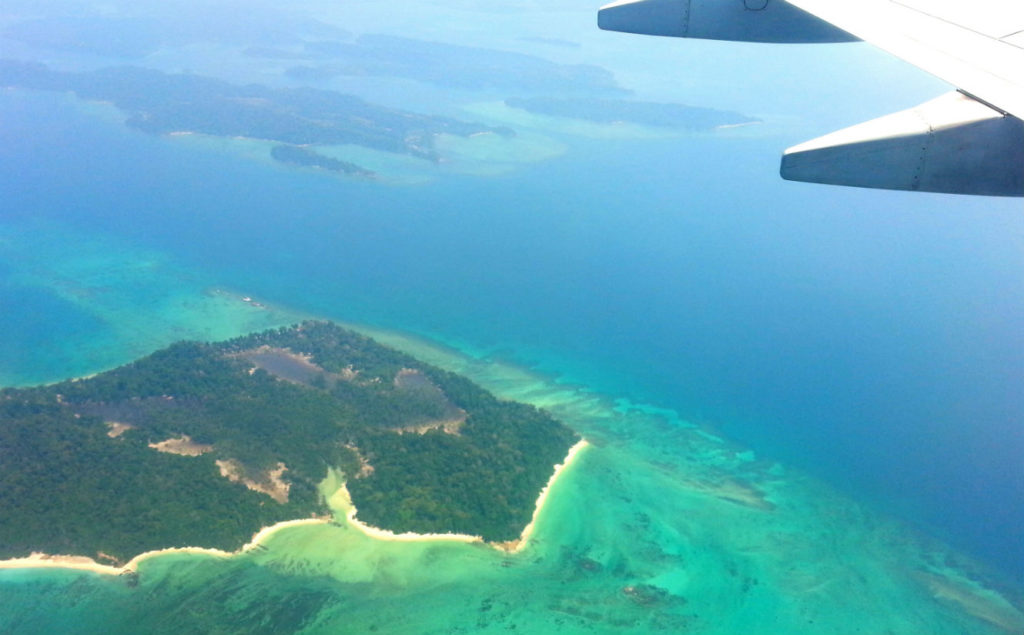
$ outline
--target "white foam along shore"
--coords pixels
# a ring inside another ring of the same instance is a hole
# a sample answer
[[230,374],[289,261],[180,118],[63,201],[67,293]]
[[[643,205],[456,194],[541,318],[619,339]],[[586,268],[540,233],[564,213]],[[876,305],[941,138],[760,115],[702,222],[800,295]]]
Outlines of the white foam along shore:
[[[102,564],[86,556],[64,555],[50,555],[35,551],[30,556],[0,561],[0,569],[25,569],[56,568],[87,571],[105,575],[120,575],[137,571],[139,563],[149,558],[173,554],[188,554],[227,558],[256,548],[277,532],[291,527],[314,524],[326,524],[329,520],[321,518],[308,518],[285,521],[263,528],[255,534],[248,543],[235,552],[209,548],[193,547],[170,548],[148,551],[136,556],[123,566]],[[483,542],[482,537],[463,534],[421,534],[409,532],[399,534],[365,524],[356,518],[357,511],[343,483],[338,491],[344,498],[347,506],[346,519],[350,525],[371,538],[389,541],[449,541],[469,543]],[[517,540],[492,544],[496,548],[513,553],[522,550],[527,543],[553,483],[588,444],[584,439],[572,446],[563,462],[555,466],[552,475],[538,497],[532,518]]]

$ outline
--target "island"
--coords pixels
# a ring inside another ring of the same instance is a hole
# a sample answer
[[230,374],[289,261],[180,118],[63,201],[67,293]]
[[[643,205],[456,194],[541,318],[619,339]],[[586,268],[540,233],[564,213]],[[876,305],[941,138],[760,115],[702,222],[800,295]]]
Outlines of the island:
[[316,168],[327,171],[343,174],[371,177],[376,174],[372,171],[361,167],[353,163],[332,158],[305,147],[285,144],[275,145],[271,150],[271,157],[280,162],[305,167]]
[[626,122],[644,125],[692,130],[710,130],[715,128],[750,124],[760,122],[756,118],[734,112],[674,103],[663,103],[618,99],[594,99],[535,97],[517,97],[504,100],[507,106],[542,115],[571,118],[600,123],[611,123]]
[[531,522],[539,495],[580,437],[570,429],[534,406],[501,400],[465,378],[424,363],[329,322],[309,322],[216,343],[180,342],[129,364],[89,377],[44,386],[0,389],[0,558],[23,558],[37,552],[83,556],[118,566],[144,551],[187,546],[236,551],[262,528],[291,519],[328,518],[329,511],[318,485],[341,473],[361,523],[396,533],[452,533],[476,536],[493,543],[516,540]]
[[[285,70],[286,77],[303,82],[320,82],[336,76],[394,77],[473,92],[496,91],[507,94],[598,96],[626,95],[630,92],[619,85],[611,70],[592,64],[559,63],[540,56],[494,48],[469,46],[386,34],[357,34],[309,15],[297,7],[248,4],[243,12],[219,3],[196,3],[186,11],[136,7],[131,13],[38,16],[33,12],[7,14],[0,26],[0,37],[36,47],[68,53],[144,62],[148,55],[198,44],[215,44],[260,60],[295,61],[298,65]],[[520,41],[552,47],[579,49],[581,44],[560,39],[523,36]]]
[[562,64],[535,55],[482,47],[475,47],[382,34],[364,34],[354,38],[308,40],[290,47],[252,47],[245,51],[248,55],[278,60],[304,60],[308,63],[286,69],[286,76],[303,81],[319,81],[336,76],[371,76],[396,77],[474,93],[487,92],[508,94],[569,95],[580,97],[621,96],[632,92],[621,87],[609,69],[591,64]]
[[200,133],[230,138],[241,137],[266,140],[296,146],[351,144],[438,162],[441,158],[434,145],[434,139],[441,133],[466,137],[486,133],[514,136],[512,129],[472,123],[446,117],[419,114],[373,104],[353,95],[311,88],[280,89],[257,85],[239,86],[219,79],[191,74],[171,74],[139,67],[112,67],[86,72],[66,72],[53,70],[42,64],[12,60],[0,60],[0,86],[55,91],[72,91],[82,99],[110,102],[126,113],[128,126],[153,134]]

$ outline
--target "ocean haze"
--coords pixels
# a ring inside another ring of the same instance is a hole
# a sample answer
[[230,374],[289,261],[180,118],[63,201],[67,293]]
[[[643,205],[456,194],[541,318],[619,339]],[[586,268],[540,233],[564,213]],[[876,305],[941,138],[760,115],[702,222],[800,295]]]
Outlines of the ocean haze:
[[[194,334],[203,313],[175,322],[175,301],[221,287],[303,315],[319,315],[415,335],[448,345],[474,359],[510,362],[562,386],[583,386],[596,394],[669,409],[679,415],[638,432],[633,455],[626,426],[602,432],[628,449],[584,461],[580,476],[625,472],[632,497],[649,502],[660,477],[642,471],[661,435],[671,456],[676,438],[696,423],[764,460],[811,474],[875,513],[895,517],[987,563],[1018,584],[1024,581],[1024,466],[1024,402],[1018,390],[1024,374],[1024,221],[1018,200],[870,191],[788,183],[777,178],[778,155],[788,144],[925,100],[946,88],[860,45],[809,48],[695,43],[599,33],[593,25],[593,7],[577,2],[521,7],[438,2],[398,14],[379,3],[304,6],[290,22],[310,28],[307,16],[351,34],[380,33],[480,47],[489,28],[494,47],[569,65],[586,63],[610,70],[616,83],[639,99],[740,111],[764,123],[717,132],[632,134],[556,120],[480,120],[492,98],[417,86],[402,108],[511,128],[545,146],[544,160],[511,161],[484,175],[466,166],[496,161],[472,143],[460,161],[414,164],[417,180],[389,180],[385,156],[380,180],[341,177],[274,163],[258,142],[148,135],[127,128],[112,106],[79,102],[69,95],[17,90],[0,91],[0,378],[11,384],[51,381],[124,363],[164,343]],[[19,41],[9,49],[67,70],[128,63],[218,76],[217,46],[235,51],[219,70],[247,64],[243,79],[287,88],[287,62],[255,62],[228,39],[111,60]],[[157,258],[148,277],[128,273],[130,257],[88,271],[74,251],[94,239]],[[340,90],[370,86],[366,96],[395,108],[409,79],[337,77],[316,87]],[[223,323],[212,337],[264,324],[262,318],[215,313]],[[563,522],[563,530],[618,545],[611,530]],[[663,549],[696,557],[683,532],[662,540]],[[699,506],[677,501],[659,519],[699,513]],[[526,36],[574,41],[579,47],[553,46]],[[134,312],[142,324],[128,329],[119,320]],[[654,513],[622,502],[617,512]],[[548,22],[569,15],[564,33]],[[165,332],[144,334],[148,320]],[[568,480],[567,489],[599,487]],[[730,632],[724,622],[703,632]]]

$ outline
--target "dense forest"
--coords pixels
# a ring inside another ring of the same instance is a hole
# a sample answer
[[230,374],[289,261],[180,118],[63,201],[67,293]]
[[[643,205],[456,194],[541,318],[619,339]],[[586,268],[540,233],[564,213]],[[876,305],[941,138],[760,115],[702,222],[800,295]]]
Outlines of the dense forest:
[[[263,525],[327,512],[315,488],[332,466],[343,470],[361,521],[396,531],[469,533],[496,541],[513,539],[529,521],[538,493],[577,437],[572,431],[533,406],[500,400],[462,377],[425,364],[330,323],[308,322],[220,343],[181,342],[125,366],[89,378],[33,388],[0,391],[0,558],[23,556],[33,551],[80,554],[122,561],[148,549],[185,545],[237,549]],[[274,469],[285,465],[280,481],[287,487],[284,502],[259,490],[274,485]],[[166,440],[178,440],[179,450],[158,450]],[[221,475],[227,463],[235,467],[235,482]]]

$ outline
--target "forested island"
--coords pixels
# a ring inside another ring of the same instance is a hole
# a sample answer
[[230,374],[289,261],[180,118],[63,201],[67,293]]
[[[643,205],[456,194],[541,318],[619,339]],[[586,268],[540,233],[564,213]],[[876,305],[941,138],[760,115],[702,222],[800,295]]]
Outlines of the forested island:
[[59,91],[73,91],[79,98],[111,102],[128,115],[126,123],[132,127],[153,134],[193,132],[226,137],[244,137],[274,141],[297,146],[350,144],[437,161],[441,159],[434,146],[434,136],[443,133],[462,136],[487,133],[509,136],[516,134],[508,128],[487,126],[444,117],[424,115],[375,105],[352,95],[310,88],[276,89],[258,85],[238,86],[219,79],[189,74],[170,74],[138,67],[112,67],[89,72],[60,72],[37,63],[0,59],[0,86]]
[[87,378],[38,387],[0,389],[0,558],[22,557],[36,551],[83,555],[119,564],[146,550],[188,545],[236,550],[261,528],[279,521],[328,513],[317,487],[331,468],[342,470],[361,521],[396,532],[472,534],[490,541],[514,540],[530,521],[538,494],[578,436],[545,412],[528,405],[500,400],[461,376],[433,367],[331,323],[308,322],[218,343],[181,342],[125,366]]
[[[630,93],[619,85],[610,70],[593,64],[565,64],[528,54],[494,48],[476,47],[383,34],[354,34],[336,25],[328,24],[289,7],[263,7],[250,3],[243,12],[215,3],[199,3],[182,13],[155,6],[127,15],[77,15],[12,19],[0,29],[0,37],[47,49],[139,61],[159,51],[201,43],[214,43],[239,49],[249,56],[266,60],[294,60],[297,65],[285,70],[287,76],[300,81],[322,81],[339,75],[356,76],[396,77],[475,92],[489,90],[509,94],[549,94],[584,96],[616,96]],[[560,39],[528,36],[519,40],[563,48],[579,48],[581,44]]]
[[674,103],[662,103],[616,99],[587,99],[542,97],[520,98],[505,99],[506,105],[537,114],[572,118],[601,123],[627,122],[653,126],[680,128],[690,130],[708,130],[722,126],[755,123],[758,119],[734,112]]

